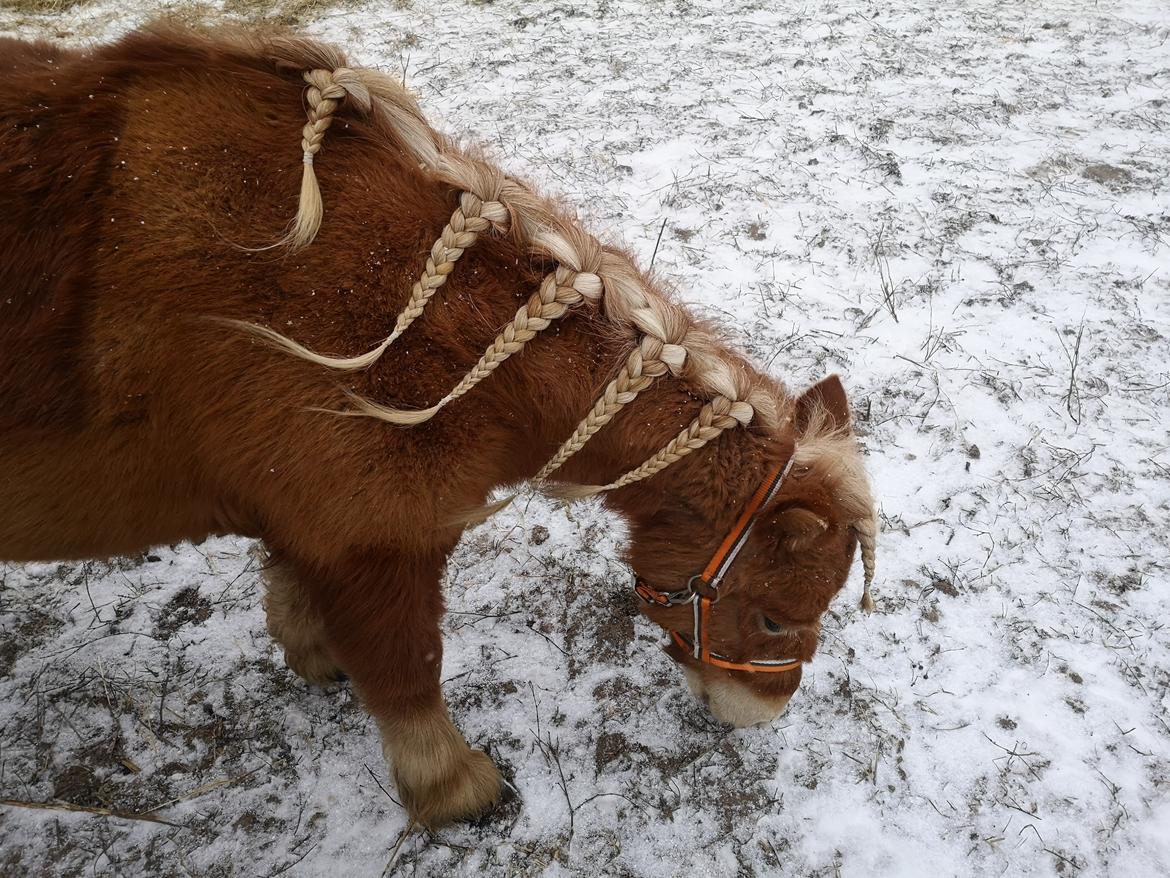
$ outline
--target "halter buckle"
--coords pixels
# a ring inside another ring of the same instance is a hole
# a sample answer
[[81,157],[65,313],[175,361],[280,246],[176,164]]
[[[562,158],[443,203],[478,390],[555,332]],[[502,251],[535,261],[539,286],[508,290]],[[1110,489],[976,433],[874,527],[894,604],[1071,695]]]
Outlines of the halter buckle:
[[651,604],[662,607],[668,607],[672,605],[672,595],[660,592],[651,587],[639,577],[635,575],[634,580],[634,589],[638,597],[645,602]]
[[685,589],[669,592],[661,592],[651,586],[643,579],[635,573],[633,577],[633,587],[636,594],[645,603],[665,608],[689,604],[697,600],[697,594],[693,591],[689,582]]

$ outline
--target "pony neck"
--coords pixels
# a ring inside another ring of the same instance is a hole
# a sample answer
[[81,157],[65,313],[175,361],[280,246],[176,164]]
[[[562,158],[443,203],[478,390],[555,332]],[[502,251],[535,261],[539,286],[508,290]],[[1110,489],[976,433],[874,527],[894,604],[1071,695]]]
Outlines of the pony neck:
[[[749,496],[784,445],[762,427],[728,429],[706,445],[646,479],[602,495],[604,500],[633,524],[660,514],[686,513],[711,533],[729,527],[743,501]],[[684,382],[665,375],[621,411],[551,477],[551,481],[579,485],[605,485],[652,456],[690,425],[703,404],[703,399],[690,392]],[[556,449],[569,433],[559,426],[567,419],[550,416],[548,423],[558,425],[526,445],[538,468],[544,459],[535,449]],[[573,425],[594,405],[608,378],[598,376],[596,384],[568,406]]]

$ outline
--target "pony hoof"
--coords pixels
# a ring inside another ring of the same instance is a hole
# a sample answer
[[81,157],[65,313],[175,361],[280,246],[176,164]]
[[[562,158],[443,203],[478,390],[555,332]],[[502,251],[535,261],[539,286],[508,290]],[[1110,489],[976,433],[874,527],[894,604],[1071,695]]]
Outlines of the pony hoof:
[[465,756],[453,764],[442,778],[422,788],[411,788],[398,779],[398,787],[409,815],[421,825],[432,830],[457,820],[470,820],[481,815],[498,801],[501,791],[501,776],[491,760],[483,751],[468,749]]
[[323,650],[292,651],[286,649],[284,654],[287,667],[309,684],[321,686],[346,680],[347,676],[331,659]]

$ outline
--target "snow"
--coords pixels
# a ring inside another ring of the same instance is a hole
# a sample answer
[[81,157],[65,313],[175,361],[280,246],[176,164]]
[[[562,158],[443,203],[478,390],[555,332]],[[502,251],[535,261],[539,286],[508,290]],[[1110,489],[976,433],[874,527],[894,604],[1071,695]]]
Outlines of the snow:
[[[840,370],[852,396],[882,512],[877,615],[859,615],[860,570],[826,616],[822,646],[787,714],[767,729],[729,730],[710,720],[656,644],[660,633],[638,617],[618,560],[623,528],[597,504],[562,510],[528,497],[467,535],[450,561],[444,687],[458,726],[502,765],[517,794],[482,823],[409,836],[373,728],[345,685],[314,691],[287,671],[264,629],[256,567],[245,540],[222,539],[110,563],[0,565],[0,874],[348,874],[621,875],[1170,874],[1170,637],[1165,626],[1170,534],[1170,98],[1170,25],[1160,2],[841,3],[401,0],[375,5],[180,6],[148,0],[130,11],[103,0],[45,14],[0,9],[0,33],[56,36],[77,43],[115,36],[162,8],[196,19],[273,14],[348,47],[354,59],[402,74],[440,129],[480,143],[508,170],[562,196],[597,234],[625,245],[774,374],[797,388]],[[81,805],[169,822],[25,807],[10,802]]]

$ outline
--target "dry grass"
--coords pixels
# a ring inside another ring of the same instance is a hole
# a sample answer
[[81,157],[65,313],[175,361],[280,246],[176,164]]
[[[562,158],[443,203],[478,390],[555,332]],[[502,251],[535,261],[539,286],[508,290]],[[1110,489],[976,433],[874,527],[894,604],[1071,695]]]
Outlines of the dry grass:
[[318,18],[327,11],[343,10],[348,6],[356,5],[357,0],[334,2],[330,0],[225,0],[223,10],[225,16],[255,23],[268,22],[289,26],[301,26]]
[[[165,14],[174,19],[194,24],[208,24],[223,20],[237,20],[252,23],[266,22],[292,27],[304,26],[328,13],[334,13],[357,6],[361,0],[225,0],[222,9],[193,0],[189,2],[169,4],[165,7]],[[56,19],[84,7],[98,6],[101,0],[1,0],[0,10],[14,17],[10,23],[28,26],[53,25]],[[393,0],[392,7],[399,10],[409,8],[413,0]],[[122,15],[122,10],[110,9],[110,17]]]
[[92,3],[94,0],[5,0],[0,5],[0,9],[13,12],[18,15],[37,16],[54,15],[61,14]]

